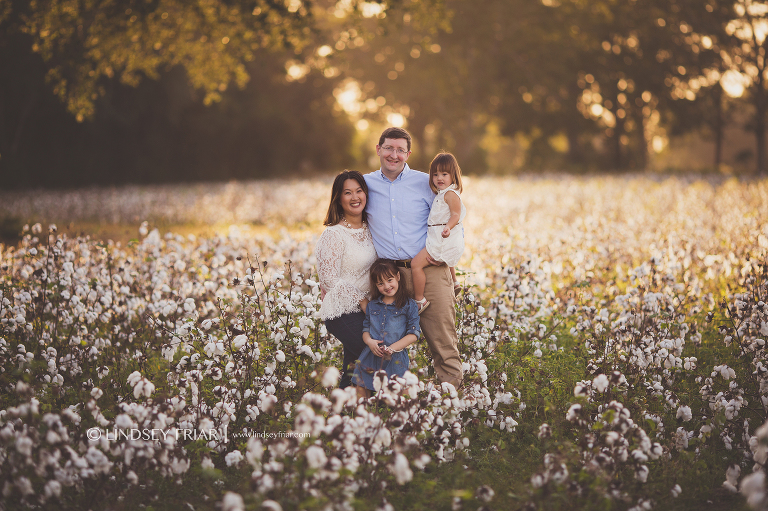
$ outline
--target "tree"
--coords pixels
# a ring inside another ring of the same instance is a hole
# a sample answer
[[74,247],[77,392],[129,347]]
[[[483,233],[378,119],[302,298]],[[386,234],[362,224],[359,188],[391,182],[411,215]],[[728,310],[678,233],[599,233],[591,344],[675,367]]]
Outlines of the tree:
[[768,106],[768,35],[768,2],[757,0],[739,0],[732,4],[732,18],[727,23],[726,32],[733,37],[732,43],[722,55],[726,67],[742,76],[749,89],[751,99],[755,109],[754,122],[753,126],[756,139],[756,170],[761,175],[768,174],[768,162],[766,158],[766,110]]
[[[481,142],[488,126],[495,123],[506,136],[524,135],[529,144],[526,166],[539,167],[566,164],[579,167],[600,165],[612,169],[647,167],[655,133],[679,121],[683,103],[691,103],[699,91],[713,84],[704,75],[720,61],[720,48],[716,43],[724,29],[724,1],[712,6],[699,0],[522,0],[465,2],[446,0],[446,24],[430,35],[411,28],[408,23],[372,40],[350,56],[349,75],[362,85],[362,101],[379,99],[388,108],[405,114],[416,138],[430,139],[424,129],[431,129],[438,145],[451,147],[463,161],[472,161],[474,169],[483,166]],[[607,142],[602,162],[596,157],[595,142]],[[682,122],[678,129],[695,129]]]
[[[161,70],[179,66],[184,68],[193,87],[204,91],[205,104],[220,100],[222,92],[233,84],[241,88],[251,79],[246,64],[253,61],[256,52],[265,49],[289,49],[299,54],[304,47],[318,43],[318,22],[330,10],[338,14],[340,9],[348,24],[374,5],[384,16],[388,8],[396,8],[402,0],[392,2],[351,0],[341,7],[332,0],[12,0],[0,0],[0,32],[29,34],[33,50],[40,54],[48,69],[47,77],[55,92],[79,120],[93,115],[95,98],[103,93],[101,80],[116,78],[123,83],[135,86],[144,77],[156,78]],[[419,2],[425,6],[439,5],[439,0]]]

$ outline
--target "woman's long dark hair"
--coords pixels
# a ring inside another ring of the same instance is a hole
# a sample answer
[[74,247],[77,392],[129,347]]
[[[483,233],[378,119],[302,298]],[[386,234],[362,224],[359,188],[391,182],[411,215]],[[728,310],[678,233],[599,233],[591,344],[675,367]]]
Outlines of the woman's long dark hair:
[[337,175],[332,186],[331,198],[324,224],[326,226],[330,226],[338,224],[344,215],[344,212],[341,203],[341,198],[344,187],[344,183],[349,179],[355,180],[361,186],[366,198],[366,205],[363,210],[362,219],[367,222],[367,212],[368,198],[369,194],[367,185],[363,176],[359,171],[349,170],[344,170]]
[[[391,277],[397,278],[400,273],[393,260],[378,258],[372,265],[370,269],[370,276],[372,300],[382,296],[377,287],[377,283]],[[401,277],[398,283],[398,289],[395,295],[395,302],[396,307],[401,308],[405,307],[408,302],[408,296],[404,280]]]

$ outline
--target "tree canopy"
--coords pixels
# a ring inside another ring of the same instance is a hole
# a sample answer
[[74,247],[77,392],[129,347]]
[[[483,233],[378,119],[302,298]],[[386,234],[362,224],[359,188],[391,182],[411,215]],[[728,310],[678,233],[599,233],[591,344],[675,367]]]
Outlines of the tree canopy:
[[[79,174],[98,175],[97,167],[126,167],[121,174],[130,180],[257,176],[289,171],[331,169],[343,165],[364,165],[360,144],[386,123],[404,124],[418,141],[414,164],[423,166],[438,149],[450,149],[469,170],[507,172],[512,168],[643,169],[653,165],[653,156],[666,150],[671,137],[694,131],[715,140],[712,168],[720,166],[724,130],[736,109],[749,119],[744,128],[755,132],[754,168],[766,172],[765,120],[768,97],[765,60],[768,2],[753,0],[402,0],[393,1],[321,0],[0,0],[0,67],[19,71],[0,78],[0,182],[33,183],[7,168],[30,172],[55,162],[32,153],[41,142],[58,148],[62,166],[91,168]],[[260,159],[249,142],[256,136],[277,153]],[[194,153],[185,173],[177,164]],[[154,138],[145,134],[151,125],[160,130]],[[71,127],[67,114],[83,125]],[[277,147],[288,148],[283,159]]]

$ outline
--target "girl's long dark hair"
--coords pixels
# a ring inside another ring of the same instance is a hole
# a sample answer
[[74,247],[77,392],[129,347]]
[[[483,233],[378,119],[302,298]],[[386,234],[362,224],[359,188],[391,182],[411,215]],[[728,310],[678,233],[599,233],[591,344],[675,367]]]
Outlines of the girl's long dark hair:
[[363,176],[359,171],[349,170],[344,170],[337,175],[333,183],[332,188],[331,198],[324,224],[326,226],[330,226],[338,224],[344,215],[344,212],[341,203],[341,198],[346,180],[351,179],[357,181],[364,193],[366,198],[366,205],[363,209],[362,219],[367,222],[368,188]]
[[[377,287],[377,283],[391,277],[397,278],[400,274],[398,268],[392,260],[380,258],[373,263],[370,269],[370,275],[372,299],[376,299],[382,296]],[[408,302],[408,296],[405,284],[401,277],[398,285],[398,289],[395,295],[395,302],[396,307],[401,308],[405,307]]]

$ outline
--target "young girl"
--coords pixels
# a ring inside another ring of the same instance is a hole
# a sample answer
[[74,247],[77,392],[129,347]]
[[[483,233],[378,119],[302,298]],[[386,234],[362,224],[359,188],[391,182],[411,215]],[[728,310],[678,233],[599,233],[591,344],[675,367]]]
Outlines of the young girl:
[[430,264],[427,259],[429,255],[433,260],[446,263],[450,268],[455,293],[461,288],[456,280],[455,266],[464,251],[464,237],[463,226],[458,226],[467,213],[459,195],[463,190],[461,179],[461,171],[456,159],[451,153],[444,152],[437,155],[430,164],[430,186],[437,195],[433,202],[428,220],[428,231],[426,245],[411,262],[414,296],[417,302],[419,315],[429,304],[424,295],[426,280],[424,268]]
[[373,296],[366,309],[366,315],[363,325],[363,339],[367,347],[364,348],[356,365],[352,379],[360,397],[369,397],[374,389],[373,376],[376,371],[384,370],[389,377],[394,375],[403,376],[409,365],[409,358],[405,348],[416,341],[420,334],[419,318],[415,302],[407,296],[406,286],[400,286],[400,274],[393,261],[386,259],[377,259],[370,268],[371,287]]

